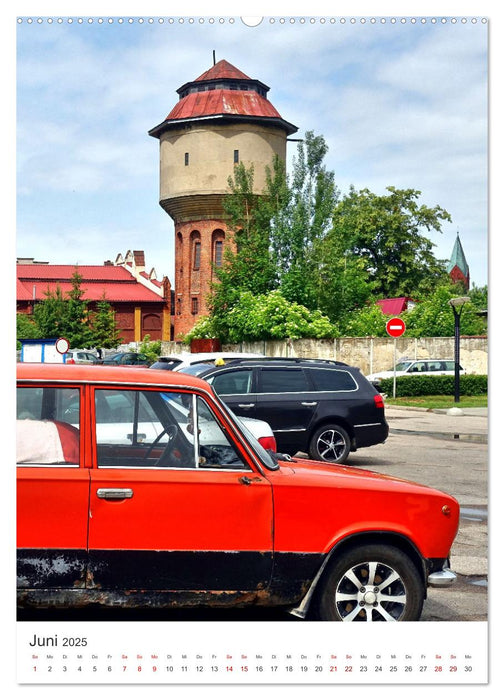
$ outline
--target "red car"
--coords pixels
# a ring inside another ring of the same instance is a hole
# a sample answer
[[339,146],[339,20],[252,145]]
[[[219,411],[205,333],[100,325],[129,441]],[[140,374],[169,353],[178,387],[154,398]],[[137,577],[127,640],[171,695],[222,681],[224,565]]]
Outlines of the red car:
[[218,606],[284,606],[303,618],[309,610],[320,619],[350,621],[419,620],[428,585],[448,586],[456,576],[447,568],[450,549],[458,528],[459,506],[453,497],[428,487],[368,471],[307,460],[287,461],[265,449],[239,425],[206,382],[185,374],[135,368],[78,365],[20,364],[18,370],[17,408],[18,518],[18,605],[23,606],[80,606],[88,604],[132,607],[213,605]]

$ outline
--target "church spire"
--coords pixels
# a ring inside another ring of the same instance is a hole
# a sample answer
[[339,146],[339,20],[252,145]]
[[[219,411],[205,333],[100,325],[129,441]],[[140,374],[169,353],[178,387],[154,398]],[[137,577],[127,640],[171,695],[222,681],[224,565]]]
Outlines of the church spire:
[[456,282],[462,281],[466,290],[469,289],[470,278],[469,267],[467,263],[459,235],[458,230],[450,260],[447,267],[450,276],[453,281]]

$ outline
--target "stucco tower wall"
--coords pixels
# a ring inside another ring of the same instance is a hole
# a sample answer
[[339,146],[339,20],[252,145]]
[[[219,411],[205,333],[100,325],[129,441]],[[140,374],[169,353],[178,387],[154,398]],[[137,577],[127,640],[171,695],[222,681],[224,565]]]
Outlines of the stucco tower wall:
[[222,199],[229,190],[228,178],[233,175],[235,164],[235,151],[240,162],[247,167],[254,166],[254,192],[261,194],[265,185],[265,168],[271,165],[275,154],[285,163],[286,155],[286,132],[280,129],[253,123],[240,121],[240,123],[212,124],[207,122],[200,124],[188,124],[179,129],[169,129],[162,134],[160,140],[160,204],[172,217],[176,223],[214,218],[223,218]]

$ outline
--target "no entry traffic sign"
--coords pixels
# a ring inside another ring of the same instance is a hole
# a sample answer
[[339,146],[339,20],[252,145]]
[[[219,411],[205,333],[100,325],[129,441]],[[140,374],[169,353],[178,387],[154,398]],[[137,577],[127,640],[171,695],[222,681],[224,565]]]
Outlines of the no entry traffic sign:
[[406,327],[404,321],[397,317],[395,317],[388,320],[386,324],[386,330],[389,335],[394,338],[398,338],[404,334]]

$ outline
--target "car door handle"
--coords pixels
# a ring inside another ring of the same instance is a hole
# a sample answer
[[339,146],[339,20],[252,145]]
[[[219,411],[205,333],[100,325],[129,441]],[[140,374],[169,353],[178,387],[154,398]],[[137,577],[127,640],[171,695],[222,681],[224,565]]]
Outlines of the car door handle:
[[237,405],[241,408],[252,408],[254,405],[254,403],[250,403],[248,404],[239,404]]
[[133,490],[129,488],[99,488],[97,491],[98,498],[106,500],[120,500],[129,499],[133,497]]
[[309,407],[316,406],[317,404],[317,402],[315,401],[311,402],[301,402],[301,405]]
[[253,483],[254,482],[259,482],[262,480],[258,477],[253,477],[251,478],[247,476],[243,476],[239,478],[239,482],[245,485],[249,485]]

